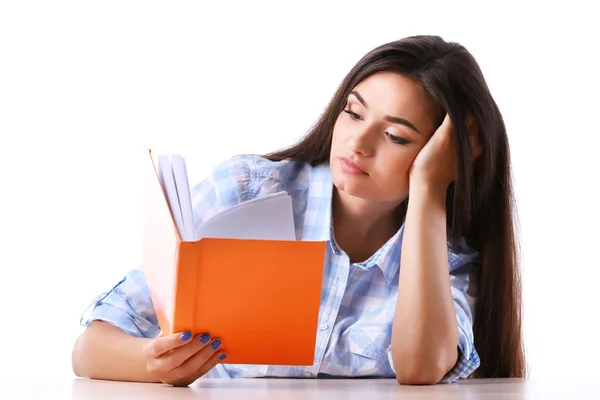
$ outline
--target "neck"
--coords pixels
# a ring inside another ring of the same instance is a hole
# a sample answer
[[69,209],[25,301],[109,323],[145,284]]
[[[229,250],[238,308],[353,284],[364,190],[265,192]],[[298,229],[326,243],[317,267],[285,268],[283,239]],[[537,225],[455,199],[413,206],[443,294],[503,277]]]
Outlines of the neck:
[[350,196],[346,193],[334,188],[332,210],[335,240],[340,248],[349,255],[352,262],[364,261],[372,255],[396,233],[402,224],[403,214],[402,209],[397,202],[382,202],[370,201]]

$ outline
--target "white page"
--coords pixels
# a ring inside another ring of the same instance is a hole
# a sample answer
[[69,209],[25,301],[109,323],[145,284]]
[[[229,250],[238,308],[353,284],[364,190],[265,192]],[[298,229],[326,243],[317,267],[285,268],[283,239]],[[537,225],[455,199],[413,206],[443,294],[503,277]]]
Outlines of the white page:
[[270,240],[296,240],[295,229],[291,196],[285,192],[278,192],[238,204],[215,215],[201,226],[197,231],[196,239],[207,238],[255,239]]
[[157,169],[163,190],[167,198],[174,221],[181,239],[185,234],[181,209],[177,189],[169,155],[159,155]]
[[194,230],[195,232],[194,225],[193,214],[191,202],[191,197],[185,159],[179,155],[173,155],[171,158],[171,163],[179,202],[182,221],[182,230],[181,239],[185,241],[193,240]]
[[291,196],[284,191],[259,197],[236,205],[219,212],[199,227],[194,227],[189,182],[184,158],[179,155],[163,155],[158,156],[158,171],[162,186],[169,203],[172,215],[178,230],[181,240],[188,241],[198,240],[205,237],[218,238],[253,239],[270,240],[296,240],[295,228]]

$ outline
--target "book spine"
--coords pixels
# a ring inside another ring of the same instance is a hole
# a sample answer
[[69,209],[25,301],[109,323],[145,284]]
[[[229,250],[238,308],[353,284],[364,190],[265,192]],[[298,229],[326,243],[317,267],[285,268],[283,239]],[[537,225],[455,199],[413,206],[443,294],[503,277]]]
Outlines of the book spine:
[[173,317],[173,329],[174,333],[189,331],[197,335],[194,326],[194,320],[196,304],[197,270],[200,257],[201,246],[197,242],[179,242],[179,248],[175,280],[176,282]]

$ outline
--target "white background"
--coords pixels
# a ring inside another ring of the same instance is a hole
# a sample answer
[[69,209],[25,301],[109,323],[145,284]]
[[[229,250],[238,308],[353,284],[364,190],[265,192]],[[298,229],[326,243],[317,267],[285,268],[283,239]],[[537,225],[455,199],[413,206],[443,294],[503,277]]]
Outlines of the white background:
[[597,16],[585,2],[496,2],[492,5],[454,1],[320,2],[252,2],[52,1],[4,1],[0,6],[0,318],[2,376],[37,374],[69,378],[71,345],[82,329],[78,324],[80,312],[96,294],[112,285],[127,269],[137,267],[140,259],[140,179],[148,147],[186,153],[194,181],[216,163],[237,153],[265,153],[296,141],[315,121],[346,72],[370,48],[412,34],[437,34],[466,46],[478,60],[504,116],[509,133],[520,218],[524,276],[525,334],[531,377],[600,377],[599,316],[600,241],[598,93],[600,89]]

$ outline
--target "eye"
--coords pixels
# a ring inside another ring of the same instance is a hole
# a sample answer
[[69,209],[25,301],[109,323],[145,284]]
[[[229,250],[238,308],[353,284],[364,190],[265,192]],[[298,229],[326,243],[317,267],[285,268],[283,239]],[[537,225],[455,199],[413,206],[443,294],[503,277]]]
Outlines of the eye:
[[408,140],[398,136],[393,135],[387,132],[385,132],[385,134],[390,140],[392,142],[396,144],[405,145],[409,143],[409,141]]
[[361,119],[360,115],[357,114],[349,109],[347,109],[343,111],[350,115],[352,119],[357,120],[361,120]]

